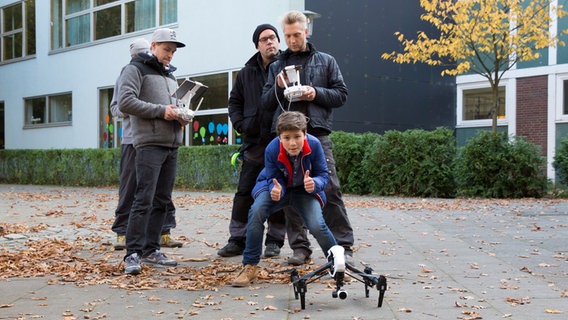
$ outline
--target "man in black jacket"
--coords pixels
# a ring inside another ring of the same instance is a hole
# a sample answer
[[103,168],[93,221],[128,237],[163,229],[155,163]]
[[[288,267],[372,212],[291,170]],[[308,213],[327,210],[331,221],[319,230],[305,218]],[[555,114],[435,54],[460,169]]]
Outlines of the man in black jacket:
[[[343,106],[347,99],[348,91],[337,62],[331,55],[316,50],[312,44],[307,42],[308,31],[306,15],[298,11],[290,11],[284,17],[282,25],[288,49],[279,55],[278,59],[270,67],[267,82],[263,90],[262,101],[263,106],[267,112],[275,112],[274,120],[283,111],[300,111],[309,117],[308,133],[314,135],[320,140],[326,156],[328,168],[330,172],[330,181],[325,190],[327,202],[323,210],[324,219],[335,237],[338,244],[344,247],[347,261],[352,262],[352,248],[354,241],[353,231],[343,201],[332,152],[332,143],[329,136],[332,130],[333,109]],[[305,90],[299,97],[288,99],[284,96],[285,82],[289,82],[286,73],[281,71],[288,66],[300,66],[300,83],[304,85]],[[310,251],[294,250],[294,256],[288,260],[289,264],[301,264],[309,257]],[[290,216],[287,221],[287,225],[289,241],[294,242],[294,230],[298,229],[297,224],[302,222]]]
[[[275,136],[271,133],[272,119],[275,112],[265,112],[261,106],[260,98],[267,75],[269,65],[273,62],[279,53],[279,38],[276,28],[269,24],[260,24],[254,31],[252,39],[257,51],[239,72],[229,98],[229,115],[234,128],[242,135],[243,143],[239,150],[242,164],[237,190],[234,197],[230,225],[229,224],[230,237],[227,245],[218,251],[218,255],[225,257],[241,255],[245,247],[246,229],[249,209],[254,201],[251,195],[257,177],[264,166],[264,152],[267,145]],[[269,218],[264,257],[271,257],[279,255],[284,242],[286,228],[284,213],[280,211]],[[295,246],[309,246],[305,232],[300,232],[300,237]]]

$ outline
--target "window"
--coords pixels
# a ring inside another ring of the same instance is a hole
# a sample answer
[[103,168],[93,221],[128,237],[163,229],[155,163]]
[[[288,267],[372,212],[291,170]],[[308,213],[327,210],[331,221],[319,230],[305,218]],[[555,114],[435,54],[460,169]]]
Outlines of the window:
[[0,149],[5,149],[5,111],[4,102],[2,101],[0,101]]
[[568,73],[556,74],[556,94],[555,98],[556,104],[556,120],[563,123],[568,123]]
[[[491,119],[491,113],[493,106],[492,92],[491,88],[483,88],[479,89],[463,90],[463,116],[462,120],[468,120]],[[499,103],[498,118],[505,118],[505,87],[499,87]]]
[[[235,139],[235,133],[229,122],[227,102],[236,71],[189,77],[193,80],[198,81],[208,86],[208,91],[203,95],[203,100],[195,117],[188,129],[187,136],[184,136],[185,144],[192,145],[212,145],[231,144],[241,139]],[[197,106],[190,106],[194,111]],[[184,79],[179,79],[180,84]]]
[[562,114],[564,115],[568,115],[568,80],[564,80],[563,83],[563,91],[562,89],[563,95],[563,110]]
[[24,99],[25,107],[25,121],[24,128],[43,127],[54,124],[59,125],[70,125],[72,121],[72,95],[68,93],[66,94],[61,94],[38,97]]
[[51,0],[52,33],[52,49],[64,48],[134,32],[177,22],[177,0],[55,0]]
[[[204,95],[201,104],[193,120],[185,129],[182,140],[184,145],[219,145],[226,144],[241,143],[241,139],[232,128],[229,120],[227,103],[230,90],[235,79],[238,71],[230,71],[213,74],[195,76],[189,77],[193,80],[198,81],[208,86],[208,90]],[[113,117],[110,108],[110,104],[113,93],[113,88],[99,90],[99,148],[110,148],[120,146],[120,140],[122,136],[122,120]],[[181,84],[185,78],[178,78],[178,84]],[[195,110],[198,105],[192,105],[190,109]]]
[[111,103],[114,90],[113,88],[99,90],[99,148],[111,148],[120,146],[121,130],[121,122],[117,122],[118,119],[115,119],[112,115],[110,108],[110,103]]
[[0,8],[0,42],[1,52],[0,61],[7,61],[20,58],[36,54],[35,35],[35,0],[24,0],[6,7]]

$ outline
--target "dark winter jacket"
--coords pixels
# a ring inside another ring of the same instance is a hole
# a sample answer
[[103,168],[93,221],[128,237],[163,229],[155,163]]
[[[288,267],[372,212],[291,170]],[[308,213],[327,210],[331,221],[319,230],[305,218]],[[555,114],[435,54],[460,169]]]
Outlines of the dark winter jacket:
[[[339,67],[336,61],[331,55],[317,51],[312,44],[307,43],[308,52],[306,52],[306,60],[303,66],[303,78],[300,79],[301,84],[312,86],[316,92],[316,97],[312,102],[304,101],[292,102],[288,110],[289,101],[284,98],[284,89],[280,88],[276,83],[275,78],[285,67],[289,65],[288,61],[291,55],[295,54],[288,49],[281,54],[275,62],[270,65],[267,81],[263,89],[262,102],[263,107],[270,111],[275,111],[273,122],[273,132],[275,120],[282,111],[277,100],[280,100],[282,107],[288,111],[298,111],[303,113],[310,118],[308,132],[318,135],[326,135],[332,132],[333,109],[343,106],[347,100],[348,90],[343,78]],[[275,94],[275,86],[276,90],[277,98]]]
[[231,122],[236,131],[242,134],[243,138],[243,144],[258,144],[264,147],[271,141],[274,136],[271,132],[273,113],[265,111],[261,106],[261,95],[268,71],[263,68],[262,58],[259,51],[246,62],[244,67],[239,72],[230,94],[228,109]]
[[[255,199],[260,192],[266,191],[270,192],[274,186],[272,178],[276,178],[282,187],[282,197],[285,196],[287,188],[292,184],[293,172],[293,167],[285,150],[281,144],[279,138],[275,138],[267,145],[265,153],[265,166],[259,175],[255,186],[252,191],[252,195]],[[310,170],[310,175],[313,179],[315,184],[315,189],[312,193],[320,203],[323,209],[326,199],[324,190],[328,183],[329,179],[329,174],[326,159],[321,144],[317,138],[308,134],[301,153],[301,165],[302,175],[305,175],[306,170]]]
[[182,142],[182,135],[181,124],[176,120],[164,120],[166,105],[176,105],[176,98],[170,96],[177,90],[177,81],[172,74],[176,68],[172,66],[165,68],[152,54],[139,54],[124,69],[119,80],[118,106],[121,112],[129,114],[132,124],[133,143],[135,147],[148,146],[179,147]]

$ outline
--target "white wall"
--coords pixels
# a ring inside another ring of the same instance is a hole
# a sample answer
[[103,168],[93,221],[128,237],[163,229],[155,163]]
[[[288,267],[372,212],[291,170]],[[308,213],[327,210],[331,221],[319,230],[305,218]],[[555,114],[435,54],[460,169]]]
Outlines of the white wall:
[[[140,37],[151,38],[151,32],[132,34],[87,47],[50,53],[50,1],[36,1],[36,57],[24,61],[0,65],[0,101],[5,101],[5,113],[6,149],[92,148],[98,148],[99,141],[99,89],[112,87],[120,70],[129,60],[128,45],[134,39]],[[171,63],[177,67],[176,76],[186,76],[240,68],[255,51],[251,35],[258,24],[271,23],[281,31],[280,18],[287,11],[293,9],[304,10],[304,0],[248,0],[244,1],[222,0],[179,0],[178,5],[178,25],[173,27],[177,32],[179,40],[186,43],[187,47],[179,49]],[[72,126],[24,129],[24,105],[23,98],[53,94],[72,91],[73,103],[73,117]],[[0,0],[0,6],[10,5],[13,1]]]

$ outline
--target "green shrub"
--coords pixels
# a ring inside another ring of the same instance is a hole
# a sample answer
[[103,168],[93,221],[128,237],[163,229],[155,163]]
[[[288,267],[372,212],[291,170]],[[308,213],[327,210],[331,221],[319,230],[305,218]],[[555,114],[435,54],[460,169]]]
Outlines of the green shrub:
[[[333,149],[338,176],[342,184],[342,191],[346,193],[428,197],[474,196],[479,197],[541,197],[546,190],[545,159],[539,155],[539,148],[519,137],[509,141],[506,135],[482,131],[457,153],[453,134],[451,130],[440,128],[433,131],[411,130],[403,132],[389,131],[381,135],[373,133],[358,134],[335,131],[330,137],[334,145]],[[79,186],[117,186],[119,182],[120,148],[108,149],[17,150],[0,150],[0,183]],[[229,156],[238,149],[238,145],[204,146],[181,147],[179,151],[176,187],[198,190],[236,190],[240,168],[231,166]],[[568,138],[557,151],[554,165],[563,179],[568,176]]]
[[363,160],[367,176],[360,176],[368,183],[373,193],[380,195],[417,196],[424,197],[451,197],[455,195],[455,186],[453,176],[453,161],[456,153],[455,140],[450,129],[439,128],[433,131],[417,130],[408,130],[404,132],[388,131],[378,138]]
[[554,158],[553,166],[555,169],[559,179],[560,184],[564,185],[568,185],[568,139],[562,139],[560,142],[560,146],[556,150]]
[[0,180],[7,183],[50,185],[86,186],[103,186],[116,185],[118,181],[118,165],[120,154],[120,149],[51,149],[49,150],[1,150],[0,155]]
[[230,157],[232,153],[238,150],[239,145],[223,145],[220,146],[180,147],[178,157],[176,186],[186,188],[200,190],[223,190],[232,189],[236,187],[238,179],[239,168],[233,167],[230,162]]
[[346,193],[361,194],[366,194],[371,193],[370,185],[364,178],[366,175],[362,160],[379,135],[375,133],[356,134],[339,131],[335,131],[329,136],[333,143],[333,153],[336,164],[337,174],[340,181],[342,191]]
[[[39,150],[0,150],[0,182],[5,183],[74,186],[117,186],[119,182],[119,173],[120,151],[119,147],[109,149],[61,149]],[[179,148],[176,186],[193,189],[216,190],[235,189],[238,178],[238,169],[230,165],[230,154],[237,150],[239,146],[200,146],[198,147],[183,147]]]
[[488,131],[480,131],[465,146],[460,149],[457,159],[456,174],[459,195],[466,196],[500,198],[541,197],[546,191],[547,180],[545,174],[545,158],[539,155],[540,148],[527,142],[523,137],[514,137],[510,141],[505,133],[495,133]]

